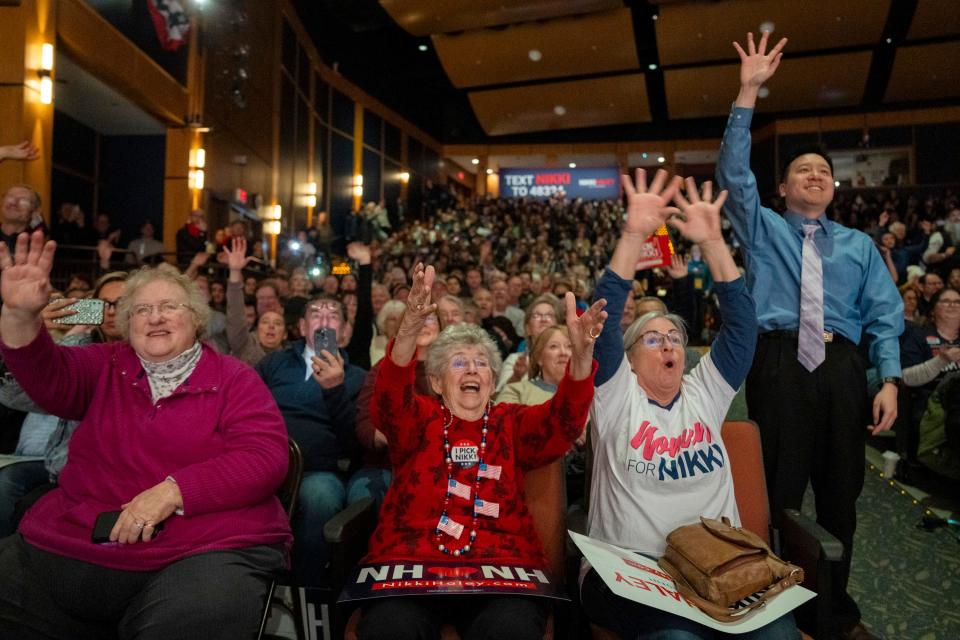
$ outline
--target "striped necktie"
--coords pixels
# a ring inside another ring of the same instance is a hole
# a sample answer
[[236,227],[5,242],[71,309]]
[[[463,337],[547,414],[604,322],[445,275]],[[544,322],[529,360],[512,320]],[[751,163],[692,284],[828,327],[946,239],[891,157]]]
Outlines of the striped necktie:
[[798,340],[798,360],[809,372],[814,370],[825,360],[825,352],[823,314],[823,279],[821,255],[814,238],[819,225],[803,225],[804,237],[803,241],[800,301],[800,318]]

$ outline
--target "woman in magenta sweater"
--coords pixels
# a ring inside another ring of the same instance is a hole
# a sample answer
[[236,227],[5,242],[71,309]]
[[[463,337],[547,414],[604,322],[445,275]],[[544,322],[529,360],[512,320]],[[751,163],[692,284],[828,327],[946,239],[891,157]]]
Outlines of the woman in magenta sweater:
[[[273,574],[284,566],[291,537],[285,513],[274,494],[287,472],[287,438],[283,421],[267,388],[250,368],[200,343],[209,310],[195,285],[171,267],[145,268],[128,278],[117,311],[117,324],[127,341],[70,348],[56,347],[43,327],[39,315],[48,295],[54,244],[38,234],[19,236],[14,257],[0,247],[0,294],[5,302],[0,316],[0,349],[9,368],[33,400],[52,413],[81,422],[72,438],[58,488],[43,496],[24,516],[18,533],[0,541],[0,638],[251,638],[256,634],[265,594]],[[119,511],[103,542],[92,542],[92,533],[99,514]]]

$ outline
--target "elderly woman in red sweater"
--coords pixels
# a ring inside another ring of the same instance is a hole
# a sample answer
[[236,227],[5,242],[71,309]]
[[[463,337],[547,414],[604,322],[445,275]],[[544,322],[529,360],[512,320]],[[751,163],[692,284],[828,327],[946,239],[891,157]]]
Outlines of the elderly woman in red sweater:
[[[422,397],[414,392],[417,338],[425,319],[437,309],[430,299],[434,269],[418,265],[398,335],[389,346],[378,376],[371,408],[373,419],[387,438],[395,475],[383,506],[366,561],[412,560],[419,562],[457,558],[463,561],[545,567],[544,555],[522,493],[524,473],[561,457],[581,433],[593,395],[593,339],[600,334],[606,314],[601,300],[578,318],[572,294],[566,298],[567,318],[573,352],[568,369],[551,401],[535,406],[491,405],[500,362],[499,351],[481,328],[463,323],[446,328],[429,349],[426,368],[431,387],[441,398]],[[386,597],[366,607],[358,629],[361,638],[438,638],[441,624],[454,623],[465,637],[541,638],[548,608],[538,599],[520,596]]]
[[[57,347],[44,328],[39,314],[47,302],[54,245],[38,233],[18,237],[15,258],[0,244],[0,294],[5,302],[0,315],[1,351],[9,369],[31,397],[49,413],[81,421],[71,439],[68,460],[59,477],[59,487],[43,496],[24,516],[18,533],[0,541],[0,637],[77,639],[114,637],[165,640],[188,637],[233,639],[255,637],[266,591],[273,574],[284,566],[291,537],[285,513],[275,495],[287,468],[287,438],[283,421],[269,391],[251,368],[200,343],[209,309],[195,284],[171,267],[144,268],[129,277],[117,306],[117,324],[125,341],[81,347]],[[100,541],[92,538],[97,520],[104,523]]]

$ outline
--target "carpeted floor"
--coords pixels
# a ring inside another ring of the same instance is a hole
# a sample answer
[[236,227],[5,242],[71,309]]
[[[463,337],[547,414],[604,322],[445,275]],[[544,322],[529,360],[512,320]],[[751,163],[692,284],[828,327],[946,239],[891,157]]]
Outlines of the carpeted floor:
[[[850,588],[851,593],[861,608],[863,619],[870,629],[881,634],[889,640],[954,640],[960,637],[960,542],[943,527],[929,532],[915,527],[925,512],[923,506],[881,477],[878,469],[870,469],[868,464],[863,492],[858,502],[858,528],[856,534]],[[812,495],[805,502],[805,511],[812,511]]]

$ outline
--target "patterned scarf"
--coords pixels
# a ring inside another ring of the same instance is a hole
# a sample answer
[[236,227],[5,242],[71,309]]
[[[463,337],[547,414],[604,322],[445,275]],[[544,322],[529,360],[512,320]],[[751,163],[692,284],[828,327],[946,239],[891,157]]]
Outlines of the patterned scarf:
[[200,358],[202,351],[200,341],[195,341],[192,346],[177,356],[165,362],[160,363],[150,362],[140,358],[141,363],[147,375],[154,404],[160,400],[167,397],[188,378],[193,371]]

